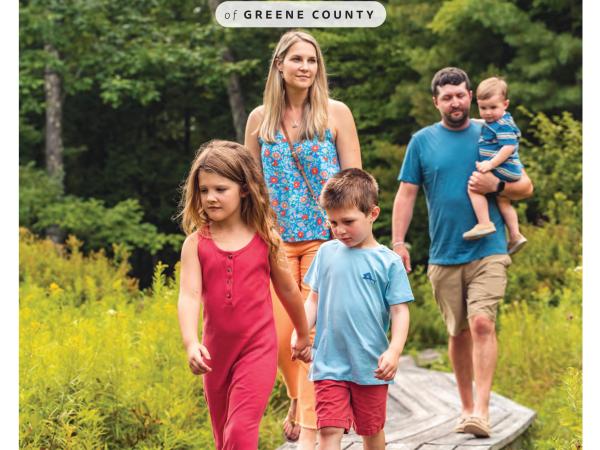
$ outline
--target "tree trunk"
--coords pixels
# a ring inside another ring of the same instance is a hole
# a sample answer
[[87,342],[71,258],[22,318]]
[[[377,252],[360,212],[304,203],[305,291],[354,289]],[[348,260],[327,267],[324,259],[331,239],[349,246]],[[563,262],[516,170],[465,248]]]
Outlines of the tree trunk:
[[[244,143],[245,127],[247,118],[239,75],[237,73],[233,73],[229,75],[227,82],[227,89],[230,107],[232,114],[233,123],[236,133],[236,138],[239,143]],[[222,54],[224,63],[231,63],[235,61],[229,48],[225,43]],[[209,4],[211,11],[214,17],[217,8],[221,1],[222,0],[209,0]]]
[[[45,151],[46,169],[50,176],[59,179],[62,187],[64,174],[63,155],[62,126],[62,93],[61,78],[53,66],[49,64],[45,66],[44,85],[46,104],[45,145]],[[58,226],[51,226],[46,229],[46,235],[54,242],[58,243],[64,241],[64,234]],[[52,58],[59,59],[58,53],[52,45],[46,43],[45,50]]]
[[[232,112],[233,122],[236,132],[237,142],[244,144],[245,129],[247,118],[240,80],[238,74],[232,73],[228,78],[227,88],[230,106]],[[229,49],[226,47],[223,53],[223,59],[227,62],[233,62],[233,57]]]
[[[60,76],[51,65],[47,65],[45,69],[44,82],[46,105],[45,148],[46,168],[50,175],[62,178],[64,173],[63,158],[62,123],[62,89]],[[46,44],[45,51],[58,60],[58,53],[52,45]]]

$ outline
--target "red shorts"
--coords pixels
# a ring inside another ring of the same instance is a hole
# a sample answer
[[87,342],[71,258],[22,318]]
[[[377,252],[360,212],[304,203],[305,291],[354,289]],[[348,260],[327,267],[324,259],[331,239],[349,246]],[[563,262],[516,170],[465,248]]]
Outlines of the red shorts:
[[386,418],[386,407],[388,384],[376,385],[361,385],[348,381],[326,380],[314,381],[316,401],[317,428],[331,427],[342,428],[347,433],[353,424],[357,435],[368,436],[378,433],[384,426]]

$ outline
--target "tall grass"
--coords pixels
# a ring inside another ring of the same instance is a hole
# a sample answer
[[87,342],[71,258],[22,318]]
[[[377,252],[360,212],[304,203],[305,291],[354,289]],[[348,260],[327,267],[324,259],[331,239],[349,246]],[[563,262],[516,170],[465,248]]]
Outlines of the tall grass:
[[150,448],[195,449],[212,447],[212,434],[204,402],[201,378],[193,376],[188,369],[180,342],[176,310],[177,290],[175,280],[167,280],[161,275],[162,266],[157,268],[152,289],[145,292],[138,291],[135,282],[125,275],[128,269],[125,260],[109,260],[100,252],[84,258],[78,251],[79,244],[73,238],[67,248],[57,247],[47,241],[39,241],[22,231],[20,252],[20,443],[23,448],[69,449],[90,448]]
[[579,449],[582,442],[582,340],[581,272],[579,267],[565,268],[565,284],[560,290],[546,291],[546,296],[539,299],[546,301],[531,304],[522,301],[504,305],[502,309],[499,337],[499,356],[494,386],[494,390],[537,411],[538,416],[530,432],[531,448],[540,449]]

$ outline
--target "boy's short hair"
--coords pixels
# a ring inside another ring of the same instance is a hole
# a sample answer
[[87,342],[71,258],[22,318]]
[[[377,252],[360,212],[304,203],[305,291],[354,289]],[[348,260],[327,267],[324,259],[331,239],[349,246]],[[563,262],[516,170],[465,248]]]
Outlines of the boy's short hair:
[[471,84],[468,75],[461,69],[454,67],[445,67],[447,68],[440,69],[434,76],[431,83],[431,90],[434,97],[438,97],[438,88],[448,84],[458,86],[464,82],[467,90],[471,91]]
[[374,177],[362,169],[354,168],[350,168],[341,171],[332,176],[327,182],[324,187],[320,197],[320,203],[323,208],[327,210],[355,207],[365,214],[369,214],[373,207],[378,205],[378,185]]
[[479,84],[477,88],[476,95],[477,99],[482,100],[486,100],[496,95],[501,95],[504,100],[507,98],[508,89],[507,84],[505,80],[499,77],[491,77],[484,80]]

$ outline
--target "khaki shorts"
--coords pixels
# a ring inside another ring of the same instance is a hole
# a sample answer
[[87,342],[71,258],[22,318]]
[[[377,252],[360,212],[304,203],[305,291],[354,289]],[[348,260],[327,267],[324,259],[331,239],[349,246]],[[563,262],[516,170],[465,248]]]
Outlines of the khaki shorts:
[[440,265],[430,264],[428,268],[428,276],[432,286],[435,299],[441,311],[450,336],[457,336],[461,330],[468,328],[468,320],[474,315],[486,315],[492,322],[496,320],[497,307],[504,295],[507,282],[506,268],[512,263],[509,255],[491,255],[466,264],[452,265]]

